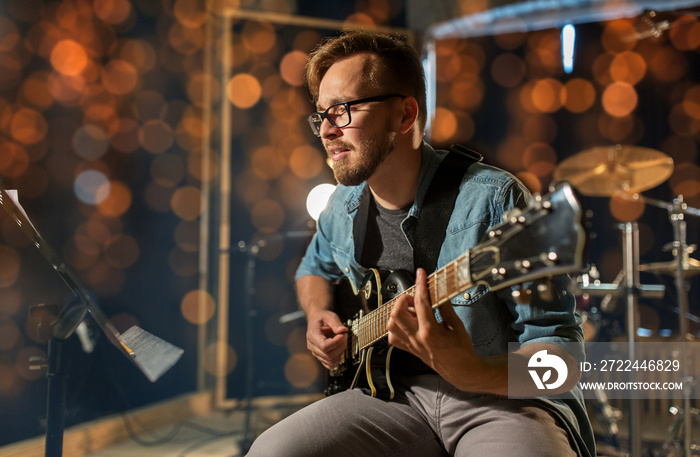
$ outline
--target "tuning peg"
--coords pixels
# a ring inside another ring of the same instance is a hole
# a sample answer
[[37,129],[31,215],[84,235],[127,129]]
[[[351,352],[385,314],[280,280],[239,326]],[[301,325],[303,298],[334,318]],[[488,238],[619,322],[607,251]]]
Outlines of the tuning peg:
[[515,267],[519,272],[524,274],[530,271],[531,266],[532,266],[530,261],[526,259],[524,260],[519,260],[515,261]]
[[33,356],[29,357],[29,369],[33,371],[36,371],[44,369],[48,367],[48,359],[45,358],[40,356]]
[[546,253],[542,253],[540,256],[541,261],[546,265],[551,266],[555,264],[558,259],[558,256],[556,252],[552,251]]
[[494,279],[498,280],[502,280],[507,272],[506,268],[501,267],[499,268],[495,267],[491,270],[491,274]]
[[519,222],[524,222],[524,218],[522,215],[522,209],[515,207],[517,208],[512,208],[506,211],[504,214],[503,220],[509,221],[511,224],[515,224]]

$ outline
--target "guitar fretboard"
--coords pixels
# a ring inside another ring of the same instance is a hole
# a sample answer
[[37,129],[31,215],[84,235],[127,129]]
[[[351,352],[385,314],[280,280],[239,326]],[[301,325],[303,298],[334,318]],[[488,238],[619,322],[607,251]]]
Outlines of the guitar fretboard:
[[[429,275],[427,279],[430,302],[433,309],[438,307],[473,285],[472,276],[470,270],[470,250],[442,268]],[[358,339],[359,350],[363,350],[372,345],[388,334],[386,329],[389,317],[398,299],[404,295],[414,296],[415,290],[415,284],[399,295],[381,305],[373,311],[361,317],[356,321],[353,332]]]

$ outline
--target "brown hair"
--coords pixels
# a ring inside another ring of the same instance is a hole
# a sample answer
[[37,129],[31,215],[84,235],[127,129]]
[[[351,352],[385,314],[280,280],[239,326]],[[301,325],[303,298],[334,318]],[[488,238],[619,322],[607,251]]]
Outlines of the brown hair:
[[366,83],[371,87],[384,90],[384,93],[397,93],[414,97],[419,105],[418,121],[422,132],[425,127],[427,116],[425,78],[420,57],[415,49],[405,41],[405,37],[360,30],[344,32],[341,36],[328,38],[320,43],[310,55],[306,67],[306,84],[314,104],[318,101],[320,83],[329,68],[339,60],[361,53],[368,53],[378,57],[371,62]]

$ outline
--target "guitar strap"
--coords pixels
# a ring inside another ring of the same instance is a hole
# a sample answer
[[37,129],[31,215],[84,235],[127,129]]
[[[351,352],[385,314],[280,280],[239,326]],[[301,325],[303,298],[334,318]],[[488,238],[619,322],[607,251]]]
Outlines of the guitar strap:
[[429,275],[435,271],[440,250],[446,235],[447,226],[452,213],[461,182],[467,170],[473,163],[483,161],[483,155],[464,146],[456,144],[451,146],[448,153],[438,168],[427,191],[422,209],[415,228],[413,248],[414,254],[414,268],[423,267]]

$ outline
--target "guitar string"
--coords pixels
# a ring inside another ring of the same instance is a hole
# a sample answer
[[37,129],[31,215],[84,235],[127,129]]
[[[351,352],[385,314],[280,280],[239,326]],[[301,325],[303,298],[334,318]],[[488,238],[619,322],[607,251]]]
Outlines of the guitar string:
[[[519,225],[511,226],[511,229],[501,234],[497,237],[490,238],[475,249],[466,252],[440,269],[434,272],[427,278],[430,303],[433,309],[441,303],[436,303],[439,298],[438,277],[443,271],[446,273],[445,284],[451,279],[453,283],[458,285],[457,290],[473,282],[471,271],[473,265],[477,265],[479,261],[492,255],[491,246],[502,244],[504,240],[510,239],[522,230],[514,229]],[[357,326],[360,333],[358,337],[359,349],[364,349],[378,341],[387,334],[386,327],[389,315],[393,309],[394,303],[398,296],[384,303],[379,305],[377,309],[360,318]],[[466,259],[468,272],[467,284],[460,284],[454,276],[459,276],[458,264]],[[414,294],[415,285],[410,287],[400,295]],[[500,262],[501,266],[515,263],[511,262]],[[450,299],[447,295],[445,300]]]
[[[502,244],[504,240],[510,239],[523,230],[513,230],[513,224],[511,230],[501,233],[498,238],[490,238],[479,247],[465,253],[428,277],[428,291],[432,309],[436,308],[441,303],[435,303],[440,299],[438,287],[439,273],[445,272],[444,281],[446,285],[450,279],[456,285],[458,290],[473,283],[471,271],[472,265],[476,265],[492,253],[490,248],[494,245]],[[365,315],[358,319],[358,329],[360,333],[358,337],[359,349],[363,350],[387,335],[386,327],[389,316],[398,297],[394,297],[383,304],[379,305],[377,309]],[[461,283],[456,279],[460,275],[456,265],[470,255],[472,257],[467,259],[469,276],[465,285]],[[398,295],[414,294],[415,284]],[[515,261],[499,262],[500,267],[515,265]],[[446,296],[444,300],[451,298]]]
[[[380,339],[386,336],[386,326],[388,322],[388,318],[398,297],[395,297],[380,305],[377,309],[364,316],[359,319],[358,330],[360,342],[359,347],[363,349],[373,344]],[[439,297],[439,281],[447,285],[451,283],[457,285],[456,289],[460,289],[469,285],[472,281],[468,277],[466,283],[461,283],[458,279],[460,275],[458,264],[469,256],[465,253],[439,270],[431,274],[428,278],[428,287],[431,303],[433,309],[445,300],[450,299],[447,294],[442,301],[438,302]],[[401,295],[407,294],[414,295],[415,284],[404,291]],[[481,253],[477,253],[475,261],[478,261]],[[444,276],[443,282],[439,276]]]
[[[386,325],[395,303],[399,297],[394,297],[381,305],[375,310],[359,318],[357,328],[360,350],[367,348],[387,335]],[[456,284],[456,290],[462,290],[474,282],[469,278],[466,283],[458,281],[460,276],[457,264],[467,256],[464,254],[449,264],[432,274],[428,278],[428,290],[432,308],[434,309],[460,292],[456,292],[452,297],[445,295],[439,302],[438,280],[438,273],[444,274],[444,284]],[[487,257],[488,252],[478,252],[471,261],[475,264]],[[405,290],[401,295],[407,294],[413,296],[415,292],[415,284]],[[501,267],[507,267],[515,265],[514,261],[500,262]]]

